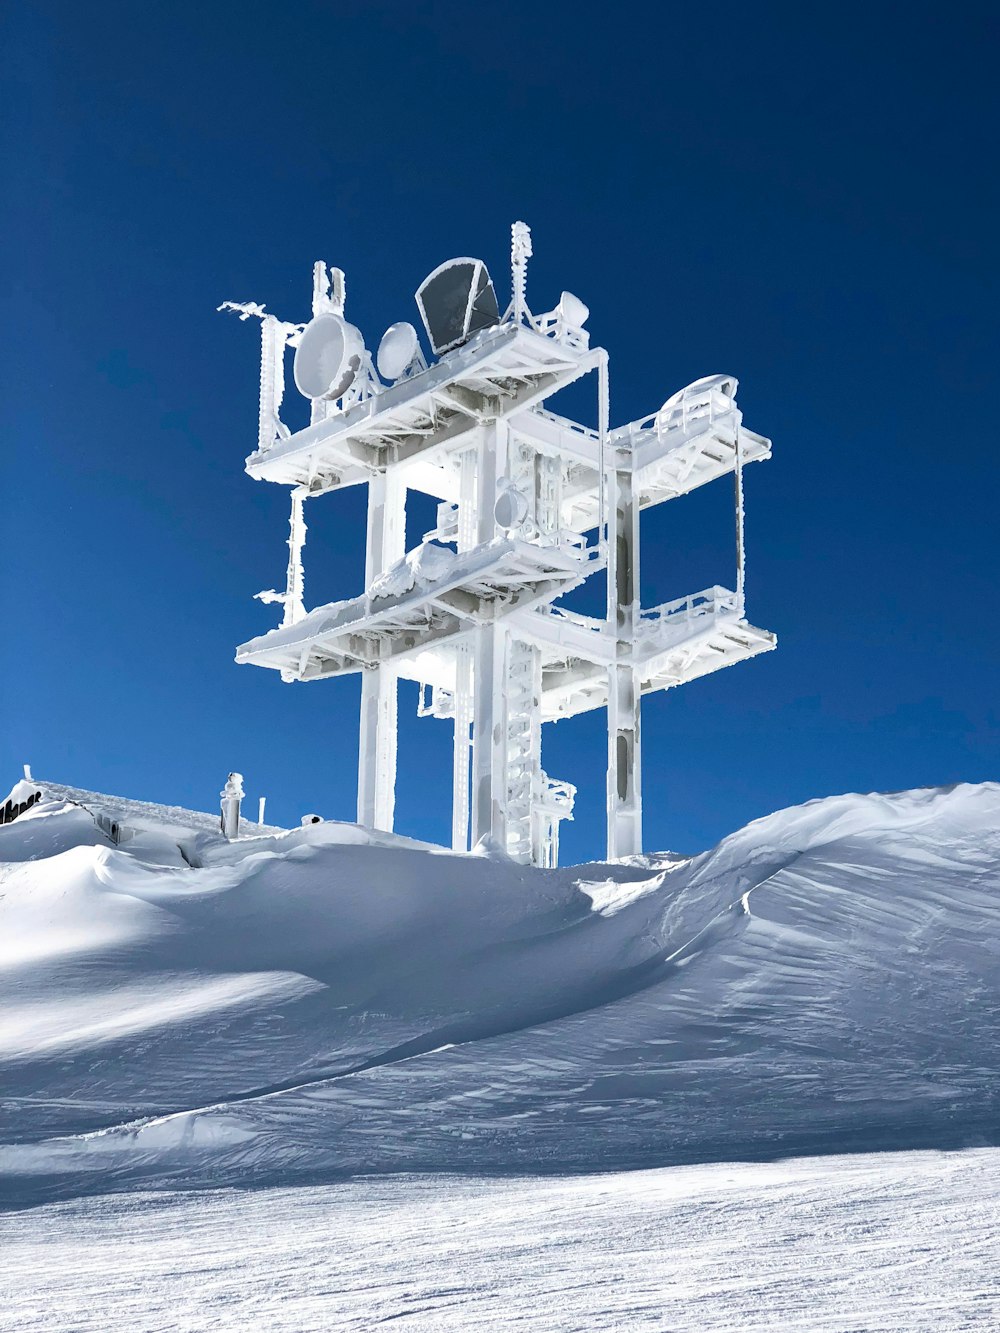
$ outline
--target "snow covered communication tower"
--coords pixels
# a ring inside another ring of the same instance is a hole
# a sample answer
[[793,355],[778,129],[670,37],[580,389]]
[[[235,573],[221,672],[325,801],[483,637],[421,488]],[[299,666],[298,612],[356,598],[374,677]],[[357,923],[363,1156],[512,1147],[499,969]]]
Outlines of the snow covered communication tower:
[[[593,709],[608,710],[607,846],[610,859],[642,850],[640,698],[772,649],[776,637],[749,624],[744,614],[743,467],[770,455],[770,441],[743,427],[732,376],[709,376],[673,394],[656,413],[610,430],[607,352],[590,346],[585,303],[566,291],[553,310],[535,316],[525,302],[530,229],[516,222],[512,229],[512,301],[502,314],[485,264],[467,257],[444,262],[423,281],[415,296],[433,356],[426,360],[413,324],[397,322],[384,333],[374,361],[358,329],[344,319],[344,274],[319,262],[314,267],[312,319],[304,325],[283,322],[256,304],[225,303],[223,307],[260,318],[262,337],[258,446],[245,462],[248,475],[292,488],[286,589],[256,594],[283,607],[282,625],[240,646],[236,660],[279,670],[285,681],[313,681],[360,671],[362,682],[357,821],[391,831],[395,812],[398,678],[419,682],[419,715],[451,719],[454,726],[452,846],[463,851],[485,838],[521,863],[556,864],[560,820],[571,817],[576,788],[543,772],[542,725]],[[736,589],[710,588],[645,611],[639,601],[639,511],[731,473],[735,480]],[[303,580],[304,501],[359,483],[368,486],[365,592],[306,611]],[[593,372],[597,403],[595,430],[553,413],[543,406],[548,396]],[[405,551],[405,508],[408,489],[438,498],[436,527],[413,550]],[[294,383],[311,404],[311,425],[292,434],[280,418],[286,349],[294,349]],[[592,618],[558,607],[560,598],[606,568],[607,616]]]

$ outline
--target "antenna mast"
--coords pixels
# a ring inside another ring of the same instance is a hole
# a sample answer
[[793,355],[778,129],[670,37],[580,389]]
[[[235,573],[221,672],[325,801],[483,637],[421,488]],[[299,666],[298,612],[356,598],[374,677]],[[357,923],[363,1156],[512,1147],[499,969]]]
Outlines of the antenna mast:
[[523,323],[525,315],[530,315],[526,302],[527,261],[532,255],[531,235],[530,229],[525,223],[519,221],[512,223],[511,257],[512,279],[512,302],[514,323]]
[[[548,776],[541,764],[544,725],[596,709],[607,712],[607,844],[609,857],[636,855],[642,850],[642,700],[774,648],[775,637],[745,620],[744,466],[770,456],[770,440],[743,427],[733,376],[712,375],[680,389],[652,414],[613,429],[609,420],[609,353],[590,344],[585,303],[565,290],[551,310],[534,316],[525,301],[531,230],[520,220],[511,226],[511,302],[503,315],[484,261],[463,256],[441,263],[422,282],[415,297],[432,353],[425,358],[414,324],[392,323],[379,342],[376,373],[361,330],[344,319],[345,275],[320,260],[313,266],[312,319],[307,325],[285,324],[250,302],[229,307],[263,322],[258,448],[245,462],[249,476],[289,486],[292,496],[285,589],[257,595],[283,606],[282,624],[240,646],[236,660],[273,668],[288,682],[361,674],[357,819],[363,826],[392,831],[395,808],[399,680],[418,684],[418,714],[452,723],[452,847],[461,853],[477,842],[525,864],[556,865],[561,821],[572,818],[576,787]],[[640,513],[734,473],[737,557],[735,590],[711,587],[644,610],[640,594]],[[356,596],[328,601],[309,611],[304,604],[304,501],[355,486],[366,486],[368,505],[364,586]],[[593,373],[597,381],[597,429],[545,410],[548,397]],[[293,434],[279,420],[286,346],[295,348],[294,384],[311,405],[311,424]],[[411,490],[438,500],[436,526],[406,550],[406,501]],[[561,598],[607,570],[605,615],[587,617],[561,607]]]

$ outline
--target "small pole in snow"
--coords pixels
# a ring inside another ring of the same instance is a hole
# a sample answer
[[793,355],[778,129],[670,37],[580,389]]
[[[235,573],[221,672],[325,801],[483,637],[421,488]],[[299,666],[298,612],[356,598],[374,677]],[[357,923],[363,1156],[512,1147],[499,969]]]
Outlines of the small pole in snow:
[[263,825],[264,821],[265,813],[266,797],[260,795],[258,805],[258,824]]
[[238,837],[240,817],[240,805],[245,794],[242,785],[242,775],[234,772],[229,774],[226,784],[220,794],[222,799],[221,812],[221,829],[224,836],[230,841]]
[[24,779],[28,781],[33,781],[30,766],[30,764],[26,763],[23,766],[23,771]]

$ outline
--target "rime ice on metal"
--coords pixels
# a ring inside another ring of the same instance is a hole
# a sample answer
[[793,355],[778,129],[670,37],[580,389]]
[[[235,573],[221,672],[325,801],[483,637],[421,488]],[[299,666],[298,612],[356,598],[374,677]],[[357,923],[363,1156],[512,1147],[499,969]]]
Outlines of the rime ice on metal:
[[[398,679],[419,682],[419,714],[454,722],[453,847],[460,851],[483,841],[522,862],[551,867],[557,861],[559,823],[572,816],[575,788],[542,769],[542,725],[599,707],[608,713],[607,855],[618,858],[642,850],[640,698],[772,649],[776,638],[746,622],[744,606],[743,467],[770,455],[770,441],[743,427],[732,376],[709,376],[677,392],[653,415],[610,429],[607,352],[590,346],[587,305],[567,291],[552,310],[535,316],[526,304],[530,230],[519,222],[512,229],[512,300],[503,315],[484,262],[462,257],[439,265],[415,296],[433,356],[424,359],[415,327],[403,321],[386,330],[374,361],[359,330],[346,320],[344,274],[314,265],[312,319],[304,325],[282,322],[254,303],[225,306],[259,319],[262,332],[258,447],[245,462],[248,475],[292,487],[286,589],[257,594],[283,606],[282,625],[238,648],[236,660],[278,669],[285,681],[311,681],[358,672],[362,674],[358,822],[391,831],[395,803]],[[645,611],[639,601],[640,511],[732,473],[736,532],[735,590],[713,587]],[[304,502],[357,483],[368,486],[365,592],[306,611],[303,574]],[[547,411],[546,398],[591,373],[596,384],[596,429]],[[405,551],[405,505],[409,489],[438,498],[437,524],[412,551]],[[311,404],[311,425],[292,434],[280,418],[287,348],[294,349],[294,382]],[[559,598],[607,570],[607,614],[597,619],[559,608]]]

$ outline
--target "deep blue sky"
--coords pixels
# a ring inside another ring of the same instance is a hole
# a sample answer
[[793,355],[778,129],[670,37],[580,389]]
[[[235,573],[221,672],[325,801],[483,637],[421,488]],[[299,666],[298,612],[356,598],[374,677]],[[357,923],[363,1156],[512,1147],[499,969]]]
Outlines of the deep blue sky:
[[[2,775],[13,780],[28,759],[36,774],[99,790],[214,809],[225,772],[238,767],[275,820],[292,823],[306,810],[354,818],[357,680],[296,687],[233,661],[233,646],[275,622],[251,594],[284,578],[287,493],[243,475],[256,430],[257,327],[214,313],[221,299],[257,299],[290,320],[307,317],[315,258],[347,269],[350,314],[373,347],[387,323],[416,316],[411,293],[430,268],[455,253],[483,256],[505,300],[510,221],[522,217],[534,230],[528,301],[543,310],[568,286],[590,304],[592,337],[610,350],[613,423],[652,412],[675,389],[704,373],[736,373],[747,424],[775,440],[774,460],[747,473],[750,619],[779,633],[780,650],[644,705],[646,846],[694,850],[773,808],[832,793],[1000,778],[998,523],[996,6],[351,3],[119,5],[11,3],[6,12],[3,263],[4,389]],[[644,530],[643,597],[648,605],[731,577],[729,491],[724,483],[651,514]],[[442,840],[449,826],[450,727],[413,718],[413,687],[403,687],[398,828]],[[581,787],[564,860],[603,850],[604,716],[596,714],[546,729],[545,769]],[[305,584],[310,605],[360,591],[362,519],[355,491],[311,505]]]

